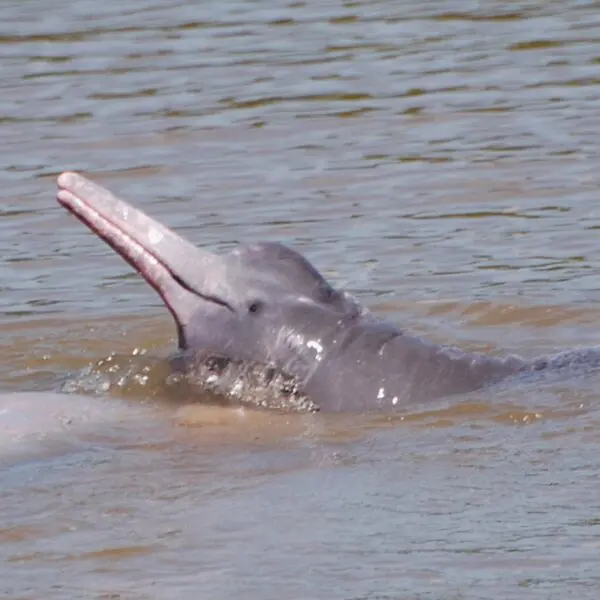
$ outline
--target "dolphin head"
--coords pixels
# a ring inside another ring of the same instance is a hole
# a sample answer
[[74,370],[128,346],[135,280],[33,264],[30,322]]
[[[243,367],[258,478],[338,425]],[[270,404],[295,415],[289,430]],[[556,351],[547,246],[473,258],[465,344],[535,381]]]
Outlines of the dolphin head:
[[[351,297],[333,288],[305,257],[281,243],[262,243],[240,246],[220,258],[225,266],[215,273],[211,282],[216,286],[209,298],[201,292],[196,294],[191,316],[181,330],[180,349],[198,348],[216,351],[235,359],[271,364],[291,374],[304,377],[316,368],[329,346],[337,343],[340,330],[361,313],[358,305]],[[193,278],[190,282],[191,289],[203,289],[194,285]]]
[[231,253],[219,255],[198,247],[99,185],[76,173],[66,172],[58,177],[58,201],[132,265],[158,293],[173,316],[177,328],[179,349],[183,351],[196,350],[236,360],[270,365],[301,380],[306,380],[317,370],[324,357],[343,343],[344,333],[361,314],[361,308],[352,297],[333,288],[309,261],[293,249],[278,243],[258,243],[236,247]]

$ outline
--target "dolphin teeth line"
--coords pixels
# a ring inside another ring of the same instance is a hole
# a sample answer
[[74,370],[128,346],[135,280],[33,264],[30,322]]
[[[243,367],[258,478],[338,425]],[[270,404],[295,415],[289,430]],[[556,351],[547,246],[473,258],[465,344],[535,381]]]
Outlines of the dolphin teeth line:
[[82,199],[68,190],[62,188],[57,195],[60,202],[81,221],[131,264],[157,291],[165,303],[169,306],[166,295],[168,282],[173,280],[173,276],[167,266],[128,234],[122,231],[119,226],[90,206]]

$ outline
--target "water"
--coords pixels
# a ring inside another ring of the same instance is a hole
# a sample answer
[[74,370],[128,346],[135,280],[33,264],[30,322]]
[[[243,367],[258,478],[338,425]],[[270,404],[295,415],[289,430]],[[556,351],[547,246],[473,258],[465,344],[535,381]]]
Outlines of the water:
[[432,340],[485,351],[534,354],[599,343],[599,241],[597,116],[600,109],[600,15],[597,3],[580,1],[265,2],[46,2],[6,0],[0,25],[0,165],[3,187],[0,209],[0,386],[3,391],[45,391],[66,386],[100,403],[126,402],[123,414],[35,447],[35,453],[3,465],[0,474],[0,589],[6,598],[233,598],[265,599],[362,598],[598,598],[600,546],[600,407],[597,376],[488,391],[431,406],[410,407],[396,417],[287,416],[173,406],[162,399],[163,359],[174,346],[174,327],[157,297],[115,254],[55,204],[55,176],[64,169],[82,170],[203,246],[222,251],[241,241],[280,240],[302,250],[331,280],[358,295],[370,307]]

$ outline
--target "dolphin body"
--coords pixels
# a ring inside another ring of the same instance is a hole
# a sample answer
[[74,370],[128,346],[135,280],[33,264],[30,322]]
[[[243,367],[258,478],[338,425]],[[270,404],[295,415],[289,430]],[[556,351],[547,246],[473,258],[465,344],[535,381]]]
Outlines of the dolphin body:
[[[63,172],[58,178],[58,201],[135,268],[158,293],[173,316],[177,328],[179,352],[172,365],[180,373],[205,385],[220,378],[227,394],[238,388],[240,402],[248,401],[253,385],[273,384],[285,400],[277,406],[296,410],[348,411],[382,410],[473,391],[516,375],[576,365],[587,369],[600,364],[600,348],[577,350],[529,361],[516,356],[495,357],[435,344],[402,331],[396,325],[375,316],[350,295],[333,287],[305,257],[280,243],[256,243],[237,247],[228,254],[215,254],[198,247],[101,186],[74,172]],[[229,378],[222,375],[230,368]]]
[[48,392],[10,392],[0,394],[0,467],[25,459],[48,457],[48,455],[68,453],[79,448],[90,447],[85,435],[96,432],[100,424],[115,425],[135,420],[138,428],[147,420],[147,410],[116,399],[100,399],[79,395]]

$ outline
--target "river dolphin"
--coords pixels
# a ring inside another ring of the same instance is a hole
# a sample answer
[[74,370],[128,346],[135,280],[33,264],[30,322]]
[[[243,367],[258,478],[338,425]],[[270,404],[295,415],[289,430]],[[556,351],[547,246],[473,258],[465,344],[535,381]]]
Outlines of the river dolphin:
[[[307,410],[338,411],[380,410],[474,391],[512,376],[573,364],[597,366],[600,350],[588,349],[528,361],[517,356],[499,357],[464,351],[458,348],[438,345],[408,333],[363,307],[353,296],[332,286],[304,256],[281,243],[256,243],[239,246],[227,254],[216,254],[198,247],[83,175],[66,171],[58,177],[58,201],[135,268],[158,293],[174,318],[178,334],[179,370],[188,374],[211,360],[219,372],[219,360],[239,365],[253,365],[254,375],[270,371],[270,378],[279,377],[281,386],[304,400],[297,406]],[[231,389],[241,383],[230,379]]]

